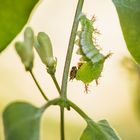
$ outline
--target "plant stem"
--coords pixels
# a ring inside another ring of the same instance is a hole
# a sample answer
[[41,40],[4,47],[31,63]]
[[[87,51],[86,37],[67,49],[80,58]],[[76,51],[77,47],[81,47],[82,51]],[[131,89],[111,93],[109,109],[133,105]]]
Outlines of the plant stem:
[[69,100],[67,100],[68,104],[78,113],[79,113],[79,114],[83,119],[87,121],[90,120],[91,120],[86,113],[83,112],[76,104]]
[[[61,92],[61,97],[65,99],[67,98],[67,83],[69,71],[71,59],[74,45],[76,34],[78,26],[79,20],[79,16],[82,10],[83,5],[84,1],[85,0],[79,0],[78,3],[76,11],[74,20],[72,29],[69,42],[67,53],[65,64],[64,69],[62,81]],[[64,108],[62,107],[60,108],[61,112],[61,140],[64,140],[65,139],[64,134]]]
[[60,132],[61,136],[60,134],[61,140],[65,140],[65,132],[64,119],[64,107],[60,107]]
[[63,99],[59,98],[54,98],[56,99],[50,100],[45,104],[45,105],[41,107],[41,112],[44,112],[49,106],[54,105],[58,105],[58,103]]
[[85,0],[79,0],[78,3],[76,11],[74,20],[72,29],[70,38],[68,47],[66,59],[64,69],[62,81],[61,91],[61,95],[63,98],[67,98],[67,84],[69,71],[70,65],[71,60],[72,56],[73,49],[76,35],[79,22],[79,17],[81,13],[84,1]]
[[61,90],[56,78],[54,74],[50,74],[52,79],[53,79],[53,81],[60,96],[61,93]]
[[[64,126],[64,107],[60,106],[60,134],[61,140],[65,140]],[[61,90],[56,78],[54,74],[52,74],[54,75],[50,74],[52,79],[53,79],[53,81],[56,87],[59,94],[60,96],[61,94]]]
[[[76,104],[69,100],[67,100],[65,101],[79,114],[86,122],[90,120],[91,120],[89,116],[76,105]],[[61,107],[65,108],[62,106],[61,105],[62,104],[64,103],[62,102],[66,100],[62,99],[60,96],[60,98],[56,98],[52,100],[50,100],[46,103],[48,104],[45,104],[42,108],[42,112],[46,110],[46,108],[47,108],[51,105],[60,105],[60,106]],[[62,132],[64,132],[63,130]],[[64,136],[63,139],[64,140]]]
[[[65,140],[64,126],[64,107],[60,106],[60,132],[61,140]],[[59,95],[61,95],[61,90],[56,78],[54,74],[52,75],[51,73],[51,78],[52,78],[56,87],[58,91]]]
[[29,71],[35,83],[39,90],[41,94],[47,102],[48,101],[49,101],[48,97],[47,97],[41,88],[34,75],[32,71]]

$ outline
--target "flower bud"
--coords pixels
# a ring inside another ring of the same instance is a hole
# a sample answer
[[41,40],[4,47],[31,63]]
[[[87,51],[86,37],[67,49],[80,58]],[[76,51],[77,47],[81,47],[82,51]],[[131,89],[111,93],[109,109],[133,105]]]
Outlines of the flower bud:
[[25,68],[27,71],[32,69],[33,65],[33,61],[34,55],[33,50],[34,38],[34,34],[31,28],[29,27],[28,26],[25,30],[24,35],[24,42],[16,42],[15,46],[16,50],[20,57],[23,64],[24,64]]
[[54,59],[53,54],[52,46],[51,41],[48,35],[42,32],[41,31],[38,35],[36,41],[35,39],[35,43],[34,45],[42,61],[46,66],[48,70],[49,73],[54,73],[56,68],[56,59]]
[[32,50],[34,42],[34,35],[33,30],[29,27],[27,27],[24,32],[24,41],[25,45],[27,48],[28,49],[30,50],[28,51]]
[[28,50],[26,48],[25,44],[22,42],[16,42],[15,45],[16,50],[21,59],[22,63],[24,64],[25,68],[27,71],[32,69],[33,65],[33,55],[30,51],[29,53]]

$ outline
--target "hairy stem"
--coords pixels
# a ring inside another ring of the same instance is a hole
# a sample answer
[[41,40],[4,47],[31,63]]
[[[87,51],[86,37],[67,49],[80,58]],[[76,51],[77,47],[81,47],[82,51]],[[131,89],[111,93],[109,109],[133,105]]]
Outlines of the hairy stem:
[[48,101],[49,101],[48,97],[47,97],[41,88],[34,75],[32,71],[29,71],[35,83],[39,90],[41,94],[47,102]]
[[63,98],[67,98],[67,84],[69,71],[70,65],[71,60],[72,56],[73,49],[76,35],[79,22],[79,17],[81,13],[84,1],[85,0],[79,0],[78,3],[76,11],[74,20],[72,29],[70,38],[67,52],[65,64],[64,69],[62,81],[61,91],[61,95]]

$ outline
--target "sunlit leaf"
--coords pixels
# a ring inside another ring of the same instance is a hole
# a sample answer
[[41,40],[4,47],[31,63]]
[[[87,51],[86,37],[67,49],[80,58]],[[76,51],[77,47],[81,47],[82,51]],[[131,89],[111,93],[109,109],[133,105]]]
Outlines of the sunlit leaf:
[[93,80],[97,80],[100,76],[103,69],[103,63],[105,62],[101,62],[94,64],[90,61],[89,62],[82,64],[82,65],[78,70],[76,74],[76,79],[79,80],[80,80],[85,83],[89,83],[93,81]]
[[124,37],[125,40],[129,51],[136,61],[140,64],[140,0],[113,0],[114,3],[117,10],[120,21],[120,22],[122,29]]
[[3,116],[4,128],[5,136],[5,140],[39,140],[39,136],[40,122],[40,118],[42,113],[40,109],[35,107],[32,105],[27,103],[17,102],[9,105],[4,111]]
[[21,30],[26,23],[30,15],[32,10],[39,0],[0,0],[0,52],[7,47],[7,46],[15,37]]
[[86,128],[83,133],[81,137],[80,136],[80,140],[120,140],[120,139],[116,133],[111,127],[106,120],[102,120],[97,123],[93,122],[94,121],[89,121]]

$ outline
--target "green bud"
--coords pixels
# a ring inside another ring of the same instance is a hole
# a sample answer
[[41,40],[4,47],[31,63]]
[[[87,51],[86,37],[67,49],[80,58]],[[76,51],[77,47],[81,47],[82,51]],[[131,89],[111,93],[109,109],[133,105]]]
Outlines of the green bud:
[[53,73],[55,72],[56,64],[56,59],[54,59],[53,54],[52,46],[51,41],[48,35],[42,32],[40,32],[40,34],[39,32],[36,40],[35,38],[35,43],[34,45],[42,61],[46,66],[48,70],[49,73]]
[[34,55],[33,50],[34,38],[34,34],[31,28],[29,27],[28,26],[25,30],[24,35],[24,42],[17,42],[15,45],[16,50],[20,57],[23,64],[24,64],[25,68],[27,71],[32,69],[33,65],[33,61]]
[[46,63],[47,60],[46,59],[46,48],[40,46],[39,42],[38,42],[37,38],[35,38],[34,45],[34,46],[42,61],[46,66],[47,61]]
[[16,42],[15,44],[15,48],[17,52],[20,57],[23,64],[24,64],[25,68],[27,71],[32,69],[33,65],[33,55],[30,51],[29,53],[28,50],[26,48],[25,44],[22,42]]
[[28,48],[30,52],[31,51],[33,47],[34,43],[34,35],[33,30],[29,27],[27,27],[24,32],[24,42],[26,46],[27,50]]

